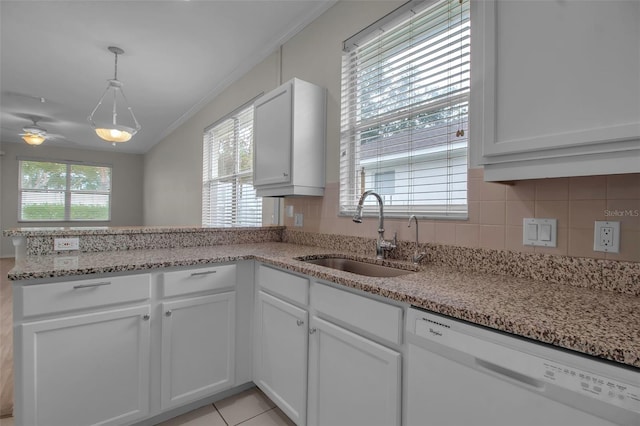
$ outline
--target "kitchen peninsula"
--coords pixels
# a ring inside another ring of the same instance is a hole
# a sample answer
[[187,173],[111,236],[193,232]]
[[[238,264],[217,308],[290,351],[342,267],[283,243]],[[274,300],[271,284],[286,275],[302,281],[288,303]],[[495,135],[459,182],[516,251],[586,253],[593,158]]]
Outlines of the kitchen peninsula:
[[[196,270],[194,275],[229,266],[235,268],[237,276],[228,275],[227,283],[215,284],[225,292],[202,297],[227,297],[224,301],[237,326],[252,315],[254,292],[254,264],[305,277],[406,309],[410,305],[486,327],[581,353],[637,371],[640,365],[639,263],[621,262],[425,244],[428,259],[416,267],[408,261],[414,248],[412,243],[400,241],[392,259],[381,261],[374,258],[375,241],[366,238],[311,234],[282,227],[226,229],[175,227],[157,228],[37,228],[8,230],[4,234],[13,238],[22,252],[17,255],[16,266],[9,274],[16,296],[14,308],[16,324],[23,324],[23,290],[39,289],[65,282],[78,283],[80,279],[104,281],[129,277],[145,282],[139,288],[148,288],[151,273],[151,282],[164,289],[164,297],[185,291],[177,285],[168,290],[173,274]],[[401,276],[389,278],[368,277],[304,262],[310,259],[336,256],[392,266],[411,271]],[[53,252],[53,238],[79,237],[81,250],[70,252]],[[252,377],[246,371],[236,376],[225,389],[251,381]],[[251,330],[249,319],[244,330],[248,337],[236,336],[236,344],[249,345]],[[160,298],[159,290],[153,287],[150,295],[135,296],[137,301]],[[166,310],[155,309],[139,313],[153,317]],[[251,365],[251,361],[236,360],[236,374],[238,364]],[[218,279],[228,273],[218,270]],[[164,412],[157,407],[151,414]],[[37,321],[47,316],[34,316]],[[249,301],[239,302],[245,295]],[[17,381],[26,377],[19,373]],[[154,278],[160,271],[162,278]]]

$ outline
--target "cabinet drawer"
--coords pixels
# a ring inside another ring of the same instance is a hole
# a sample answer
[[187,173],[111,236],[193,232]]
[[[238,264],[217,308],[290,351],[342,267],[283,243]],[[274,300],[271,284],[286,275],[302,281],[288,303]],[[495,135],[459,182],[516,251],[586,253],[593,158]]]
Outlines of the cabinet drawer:
[[402,322],[403,312],[402,308],[374,300],[369,298],[321,284],[314,283],[311,290],[311,305],[319,312],[369,333],[396,344],[402,344]]
[[257,280],[260,287],[267,290],[272,293],[276,294],[303,305],[307,305],[309,296],[309,280],[305,278],[262,265],[258,265]]
[[22,287],[22,301],[23,317],[97,307],[145,300],[150,297],[150,274],[128,276],[100,278],[88,280],[35,285]]
[[164,297],[168,297],[208,291],[225,288],[234,287],[236,282],[236,265],[222,265],[205,268],[193,269],[164,273],[162,281],[162,293]]

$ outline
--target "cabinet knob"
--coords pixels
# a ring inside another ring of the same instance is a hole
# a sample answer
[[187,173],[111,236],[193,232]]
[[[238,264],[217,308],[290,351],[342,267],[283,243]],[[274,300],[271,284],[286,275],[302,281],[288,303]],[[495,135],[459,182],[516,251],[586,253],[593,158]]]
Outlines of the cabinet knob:
[[168,310],[165,312],[165,316],[170,317],[172,314],[172,310]]
[[316,328],[313,328],[309,329],[309,334],[314,334],[316,332]]
[[302,326],[304,323],[304,321],[302,320],[297,320],[296,323],[298,326]]
[[143,320],[148,321],[150,319],[150,315],[149,314],[145,314],[142,316]]
[[283,176],[286,177],[288,177],[288,173],[284,172],[283,171]]

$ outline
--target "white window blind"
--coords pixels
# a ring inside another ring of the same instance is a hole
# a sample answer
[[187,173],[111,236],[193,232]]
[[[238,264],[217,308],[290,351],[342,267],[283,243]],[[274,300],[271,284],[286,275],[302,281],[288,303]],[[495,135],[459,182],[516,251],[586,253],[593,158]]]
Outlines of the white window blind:
[[[372,189],[379,191],[384,201],[386,215],[405,218],[412,214],[424,217],[467,218],[467,166],[470,42],[469,0],[442,0],[426,2],[411,2],[345,42],[342,73],[340,188],[340,214],[352,214],[362,192]],[[365,213],[376,213],[375,200],[370,197],[365,204]]]
[[20,175],[19,192],[19,221],[110,221],[112,167],[104,165],[94,165],[64,161],[50,161],[19,159],[19,171]]
[[262,199],[257,197],[253,185],[253,105],[240,109],[221,121],[205,129],[203,141],[203,187],[202,222],[203,226],[227,227],[242,226],[262,226]]

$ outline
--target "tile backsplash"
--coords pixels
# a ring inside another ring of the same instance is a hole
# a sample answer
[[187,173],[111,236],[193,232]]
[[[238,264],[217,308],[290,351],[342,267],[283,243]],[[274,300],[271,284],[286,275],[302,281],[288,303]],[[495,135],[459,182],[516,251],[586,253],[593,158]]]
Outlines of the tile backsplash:
[[[469,219],[465,220],[420,220],[420,242],[513,251],[640,262],[640,174],[631,174],[577,177],[515,181],[508,184],[484,182],[482,169],[470,169],[469,173],[468,186]],[[293,218],[285,217],[285,226],[305,232],[371,237],[376,237],[377,219],[367,217],[361,225],[354,224],[349,217],[338,217],[339,183],[330,183],[326,185],[324,197],[285,198],[285,205],[292,205],[295,213],[302,213],[304,217],[304,227],[294,227]],[[522,221],[524,217],[553,218],[558,219],[557,248],[522,246]],[[614,254],[593,251],[593,229],[595,220],[621,221],[620,253]],[[407,227],[407,220],[385,219],[386,236],[391,236],[396,230],[400,240],[413,241],[416,230]]]

